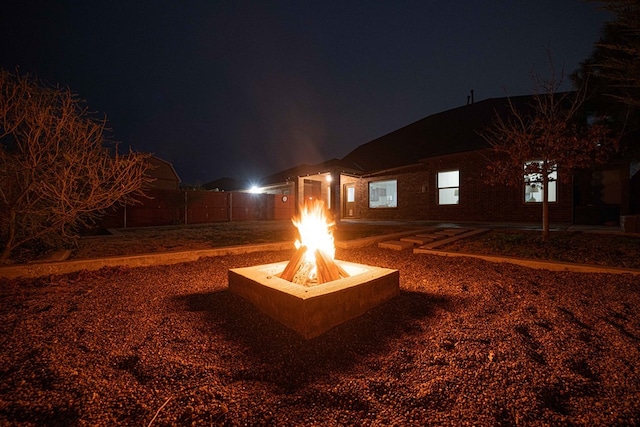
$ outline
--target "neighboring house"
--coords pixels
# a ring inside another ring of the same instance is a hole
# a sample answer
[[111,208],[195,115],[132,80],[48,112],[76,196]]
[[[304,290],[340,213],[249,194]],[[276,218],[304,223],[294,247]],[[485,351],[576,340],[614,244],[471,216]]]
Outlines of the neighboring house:
[[[538,185],[526,185],[524,175],[522,188],[487,185],[487,166],[493,154],[480,132],[490,126],[497,114],[506,114],[509,99],[518,107],[524,108],[531,103],[531,96],[488,99],[429,116],[358,147],[342,159],[335,159],[315,165],[302,165],[264,178],[264,192],[287,191],[296,195],[299,205],[310,199],[323,199],[336,218],[352,218],[382,220],[493,221],[510,222],[539,222],[542,216],[541,190]],[[593,172],[583,173],[567,183],[550,182],[550,221],[556,223],[600,223],[617,221],[620,215],[629,213],[629,183],[631,179],[629,163],[620,162]],[[559,169],[558,174],[571,173]]]
[[161,190],[178,190],[180,185],[181,180],[180,179],[172,164],[156,156],[152,156],[148,159],[152,167],[147,171],[146,175],[152,179],[152,181],[145,186],[150,189]]
[[207,183],[202,185],[202,189],[210,191],[233,191],[242,190],[246,189],[247,184],[245,182],[237,180],[233,178],[225,177]]

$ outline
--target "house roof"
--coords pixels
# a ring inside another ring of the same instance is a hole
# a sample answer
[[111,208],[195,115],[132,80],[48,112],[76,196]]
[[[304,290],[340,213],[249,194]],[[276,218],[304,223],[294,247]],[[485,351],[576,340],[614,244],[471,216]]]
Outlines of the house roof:
[[147,174],[152,177],[160,180],[164,180],[175,181],[180,184],[181,180],[179,176],[171,163],[154,155],[151,155],[148,160],[152,167],[148,170]]
[[223,177],[204,184],[202,186],[205,190],[228,191],[233,191],[246,189],[250,186],[248,183],[242,180],[238,180],[234,178],[228,177]]
[[492,98],[431,115],[358,147],[344,157],[342,161],[348,164],[355,165],[365,171],[373,171],[397,167],[411,164],[425,158],[485,148],[489,145],[479,133],[492,123],[496,114],[503,114],[509,109],[509,99],[519,109],[529,106],[532,96],[517,96],[519,97]]
[[[333,159],[314,165],[303,164],[263,178],[263,183],[283,182],[300,176],[338,170],[353,174],[376,173],[383,170],[388,170],[415,164],[427,158],[487,148],[489,143],[481,136],[481,132],[491,126],[497,114],[502,115],[510,113],[509,101],[519,111],[525,113],[531,109],[534,94],[513,97],[491,98],[428,116],[392,132],[359,146],[341,159]],[[559,97],[565,93],[558,93]]]
[[317,164],[304,164],[293,167],[276,173],[262,178],[262,183],[265,184],[270,183],[285,182],[296,178],[300,176],[307,175],[330,172],[362,173],[364,171],[358,168],[351,163],[343,160],[334,158]]

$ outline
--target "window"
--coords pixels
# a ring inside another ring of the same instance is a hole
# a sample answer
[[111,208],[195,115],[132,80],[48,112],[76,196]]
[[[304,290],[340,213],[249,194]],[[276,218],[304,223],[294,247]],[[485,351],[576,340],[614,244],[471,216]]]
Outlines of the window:
[[[543,178],[541,173],[533,172],[535,173],[529,173],[524,175],[524,199],[525,203],[539,203],[543,201],[543,187],[542,182]],[[548,191],[548,202],[557,202],[557,172],[555,169],[556,165],[553,165],[553,171],[549,174]],[[526,169],[537,164],[541,168],[543,163],[542,161],[532,161],[527,163],[523,166]]]
[[438,194],[438,203],[441,205],[450,205],[459,203],[459,170],[438,172],[437,176]]
[[355,187],[351,186],[349,187],[347,187],[347,202],[350,203],[355,202]]
[[397,180],[389,180],[387,181],[369,182],[369,208],[397,208]]

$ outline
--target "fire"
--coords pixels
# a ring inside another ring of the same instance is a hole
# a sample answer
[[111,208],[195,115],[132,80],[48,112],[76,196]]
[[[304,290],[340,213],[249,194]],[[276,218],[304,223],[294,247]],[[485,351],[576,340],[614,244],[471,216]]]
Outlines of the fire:
[[296,250],[302,246],[306,246],[305,262],[315,263],[315,258],[314,254],[318,248],[321,250],[333,260],[335,256],[335,248],[332,228],[336,223],[330,222],[325,214],[324,202],[317,200],[311,204],[307,204],[302,208],[299,219],[294,218],[292,221],[297,228],[300,236],[300,240],[296,240],[295,244]]
[[292,218],[293,223],[297,227],[300,239],[295,241],[296,252],[279,277],[305,286],[319,284],[339,279],[341,277],[349,277],[348,273],[335,262],[335,248],[332,230],[335,223],[328,220],[322,201],[315,201],[314,203],[305,205],[302,209],[299,218]]

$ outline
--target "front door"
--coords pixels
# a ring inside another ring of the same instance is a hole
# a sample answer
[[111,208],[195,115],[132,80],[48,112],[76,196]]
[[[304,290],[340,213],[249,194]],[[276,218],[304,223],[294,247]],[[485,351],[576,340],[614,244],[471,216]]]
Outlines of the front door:
[[321,200],[322,195],[321,188],[321,183],[322,182],[308,179],[304,179],[304,187],[303,189],[304,203],[302,204],[312,202],[316,200]]
[[351,218],[355,217],[356,204],[355,191],[355,183],[350,183],[348,184],[344,184],[344,198],[345,196],[344,212],[343,214],[345,218]]

